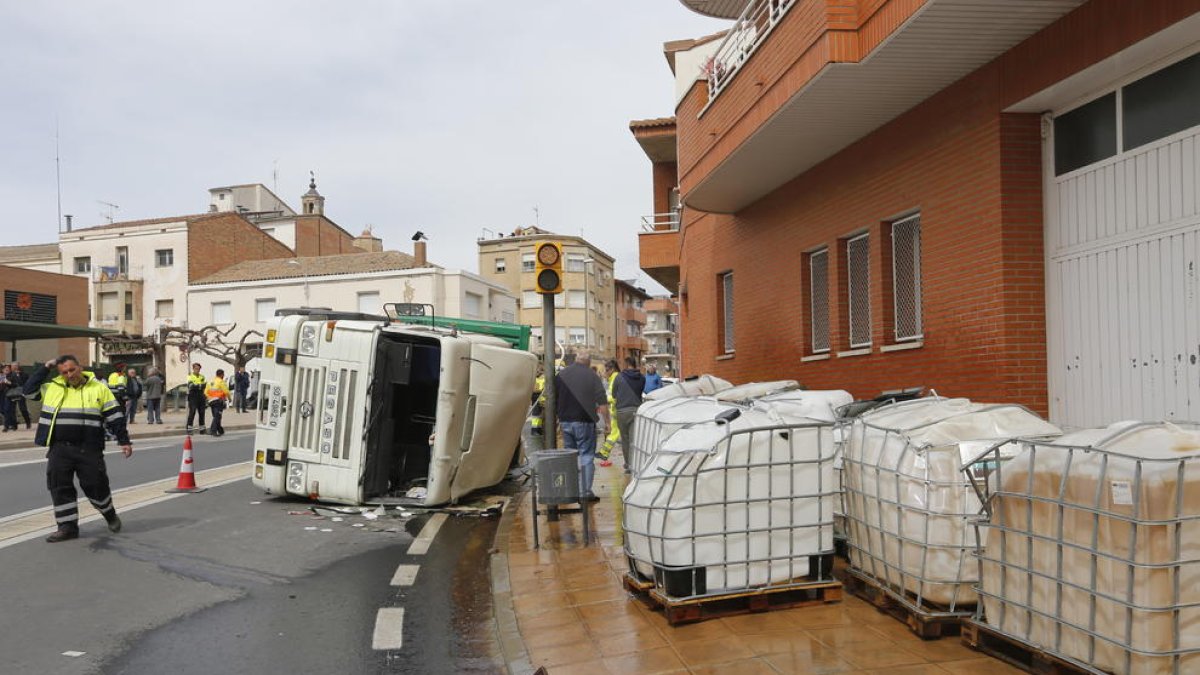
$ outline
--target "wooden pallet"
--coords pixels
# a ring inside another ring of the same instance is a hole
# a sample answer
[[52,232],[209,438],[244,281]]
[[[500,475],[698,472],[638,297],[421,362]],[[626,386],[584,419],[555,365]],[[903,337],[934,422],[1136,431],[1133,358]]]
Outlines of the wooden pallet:
[[641,595],[646,593],[655,586],[653,580],[644,579],[632,572],[628,572],[623,575],[622,580],[623,586],[632,593]]
[[1040,675],[1104,675],[1104,671],[1096,670],[1051,654],[1039,648],[996,631],[991,627],[972,618],[961,621],[961,637],[963,644],[970,648],[987,654],[1028,672]]
[[842,583],[835,581],[818,582],[808,582],[798,585],[774,586],[682,599],[666,595],[661,589],[652,586],[645,595],[647,601],[663,610],[665,617],[670,625],[695,622],[720,617],[798,607],[821,605],[842,601]]
[[890,592],[876,581],[854,569],[846,569],[844,583],[847,591],[870,603],[879,611],[892,616],[908,626],[913,633],[924,639],[934,639],[949,635],[959,634],[961,622],[971,616],[974,608],[950,612],[948,608],[932,607],[930,611],[924,612],[911,606],[916,604],[915,598],[910,598],[910,604],[902,603]]

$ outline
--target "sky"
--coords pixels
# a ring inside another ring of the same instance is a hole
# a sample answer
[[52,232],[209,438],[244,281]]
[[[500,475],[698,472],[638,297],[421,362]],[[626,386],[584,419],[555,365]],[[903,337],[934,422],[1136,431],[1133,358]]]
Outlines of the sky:
[[80,0],[73,2],[6,3],[0,37],[0,197],[7,212],[1,245],[53,242],[57,234],[56,133],[61,181],[62,214],[73,214],[76,229],[108,222],[206,212],[209,187],[259,182],[297,209],[312,170],[326,202],[326,215],[354,235],[370,224],[388,249],[409,251],[414,231],[428,234],[430,260],[445,267],[478,271],[476,240],[486,230],[503,233],[532,223],[562,234],[582,235],[615,258],[617,277],[638,279],[651,293],[663,291],[636,266],[640,217],[652,212],[651,165],[627,128],[630,120],[673,115],[673,78],[662,52],[662,42],[710,34],[728,23],[696,15],[676,0],[291,0],[175,2]]

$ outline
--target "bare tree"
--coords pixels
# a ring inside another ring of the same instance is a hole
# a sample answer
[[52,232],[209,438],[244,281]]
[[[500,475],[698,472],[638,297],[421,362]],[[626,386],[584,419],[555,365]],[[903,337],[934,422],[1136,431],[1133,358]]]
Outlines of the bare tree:
[[255,330],[248,330],[235,341],[229,337],[238,325],[234,324],[223,331],[211,324],[196,330],[172,326],[163,326],[161,344],[175,346],[184,354],[199,352],[223,361],[236,368],[245,366],[248,361],[260,355],[262,342],[249,340],[253,335],[262,338],[263,334]]

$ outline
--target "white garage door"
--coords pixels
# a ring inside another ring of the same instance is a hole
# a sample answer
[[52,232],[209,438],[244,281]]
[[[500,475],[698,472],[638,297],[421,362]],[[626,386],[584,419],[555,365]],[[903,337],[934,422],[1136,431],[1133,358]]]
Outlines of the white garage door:
[[1054,117],[1047,143],[1046,194],[1047,315],[1051,417],[1056,423],[1072,427],[1105,425],[1123,419],[1200,420],[1200,229],[1200,56],[1191,56]]

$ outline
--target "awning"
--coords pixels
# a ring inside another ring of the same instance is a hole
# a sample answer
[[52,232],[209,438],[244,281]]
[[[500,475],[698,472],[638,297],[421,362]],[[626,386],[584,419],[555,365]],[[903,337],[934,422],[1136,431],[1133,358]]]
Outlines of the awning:
[[0,341],[6,342],[24,340],[69,338],[80,337],[93,338],[116,333],[116,331],[109,329],[30,322],[0,319]]

